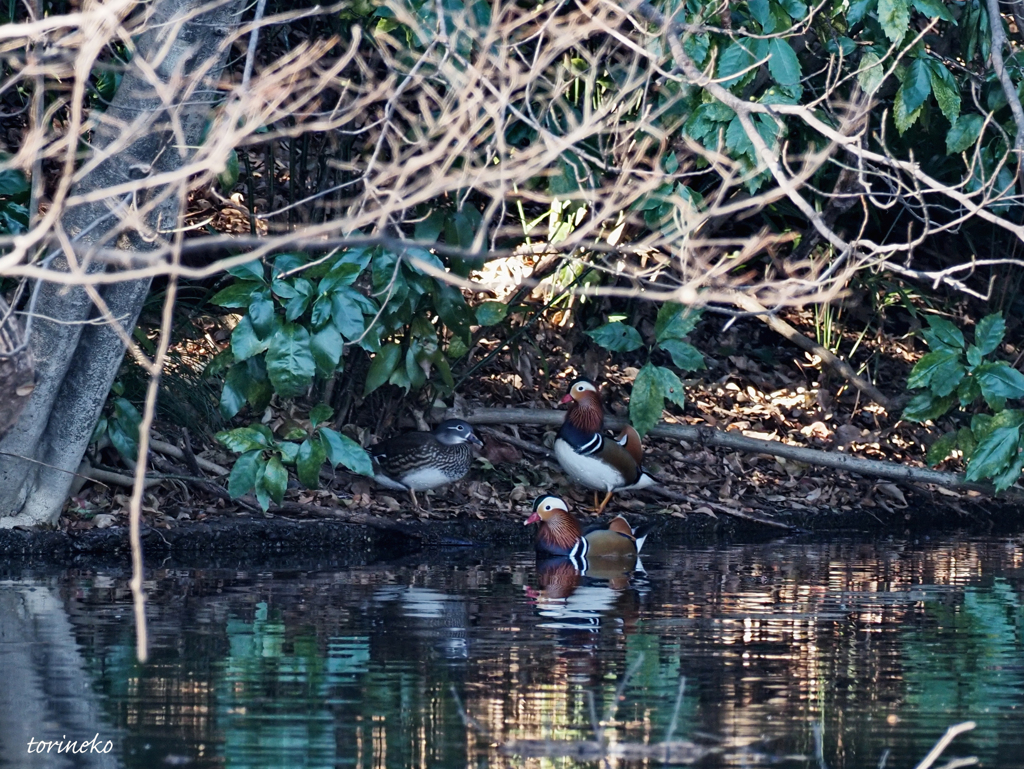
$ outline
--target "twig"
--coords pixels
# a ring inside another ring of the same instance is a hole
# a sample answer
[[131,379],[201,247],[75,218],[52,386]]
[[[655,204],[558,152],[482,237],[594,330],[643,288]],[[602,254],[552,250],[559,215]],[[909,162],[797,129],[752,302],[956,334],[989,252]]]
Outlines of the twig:
[[752,513],[745,512],[729,506],[679,492],[660,486],[653,486],[647,490],[675,501],[681,501],[701,506],[707,506],[713,510],[729,516],[773,527],[792,531],[795,527],[786,523]]
[[771,312],[752,296],[738,291],[733,302],[738,307],[752,314],[774,331],[804,351],[819,357],[823,363],[833,369],[854,387],[887,411],[892,409],[891,401],[872,384],[858,375],[850,365],[835,355],[831,351],[802,334],[794,327]]
[[[107,485],[111,485],[129,488],[133,487],[135,479],[131,476],[95,467],[91,467],[81,474],[87,479]],[[147,476],[143,483],[145,489],[159,484],[162,479]]]
[[496,429],[488,427],[484,427],[479,431],[483,434],[506,443],[510,445],[528,452],[549,458],[555,457],[553,451],[541,445],[518,438]]
[[[153,450],[181,461],[188,462],[186,454],[182,449],[169,443],[163,441],[152,439],[150,442],[150,446]],[[199,468],[218,476],[223,476],[229,473],[227,469],[210,461],[200,457],[194,457]]]
[[[776,456],[804,463],[853,473],[866,477],[884,479],[896,482],[933,484],[947,488],[974,491],[1009,501],[1024,501],[1024,491],[1012,488],[997,494],[992,484],[968,482],[963,475],[907,466],[891,462],[858,458],[838,452],[823,451],[752,438],[706,426],[677,425],[660,422],[647,433],[651,437],[690,441],[708,446]],[[474,425],[507,424],[546,426],[560,425],[564,418],[564,411],[517,408],[482,408],[466,407],[459,416]],[[605,428],[620,429],[627,424],[627,420],[614,416],[605,416]]]
[[182,437],[183,457],[187,467],[194,476],[201,477],[202,473],[198,462],[191,445],[190,436],[187,428],[182,428]]
[[351,512],[337,508],[301,503],[286,503],[272,506],[271,511],[276,514],[285,513],[302,513],[314,515],[326,518],[340,519],[346,522],[367,526],[375,529],[400,533],[411,538],[422,539],[423,535],[407,525],[381,517],[368,514]]
[[976,727],[976,723],[972,721],[968,721],[949,727],[946,732],[939,740],[932,749],[918,765],[915,769],[929,769],[949,744],[960,734],[972,730]]
[[1018,174],[1021,163],[1024,159],[1024,110],[1016,88],[1006,70],[1002,52],[1003,47],[1007,45],[1007,41],[1000,11],[998,0],[986,0],[991,34],[991,55],[992,65],[999,79],[1002,89],[1011,109],[1016,127],[1015,144],[1014,148],[1017,154]]

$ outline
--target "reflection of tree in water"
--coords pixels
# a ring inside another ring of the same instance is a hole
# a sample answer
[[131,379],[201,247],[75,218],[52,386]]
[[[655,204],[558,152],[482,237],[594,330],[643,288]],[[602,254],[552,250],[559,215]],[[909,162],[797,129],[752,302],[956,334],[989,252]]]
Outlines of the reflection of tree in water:
[[[1021,707],[1019,576],[1016,549],[1001,542],[956,541],[941,545],[781,544],[651,553],[644,585],[617,591],[582,579],[570,599],[585,587],[606,591],[585,625],[557,616],[557,580],[541,581],[531,555],[508,563],[490,554],[484,564],[456,553],[437,566],[379,565],[336,571],[195,571],[170,569],[153,572],[150,594],[153,663],[141,669],[134,665],[126,595],[112,580],[82,572],[65,577],[66,606],[90,676],[112,722],[127,730],[129,747],[149,743],[170,754],[203,757],[199,765],[219,764],[227,753],[242,765],[285,754],[308,757],[308,765],[461,765],[484,760],[494,767],[518,764],[463,726],[448,688],[454,684],[468,712],[498,740],[592,738],[588,691],[593,693],[598,714],[608,709],[625,669],[643,657],[605,734],[614,740],[634,742],[663,740],[681,675],[688,679],[676,737],[715,736],[729,752],[815,755],[812,724],[822,724],[824,754],[830,768],[875,765],[883,749],[891,748],[890,765],[917,763],[952,721],[990,706],[977,731],[955,743],[959,755],[989,747],[994,753],[1021,747],[999,722],[1013,705]],[[141,753],[128,763],[145,765]]]

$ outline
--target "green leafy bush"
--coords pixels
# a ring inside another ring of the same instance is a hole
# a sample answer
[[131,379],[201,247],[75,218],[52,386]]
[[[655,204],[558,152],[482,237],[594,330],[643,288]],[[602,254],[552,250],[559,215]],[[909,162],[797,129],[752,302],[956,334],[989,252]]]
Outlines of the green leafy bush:
[[[666,398],[681,407],[685,405],[684,385],[676,373],[667,367],[656,365],[648,359],[635,378],[630,399],[630,421],[642,437],[660,420]],[[703,355],[684,339],[694,328],[701,315],[700,311],[675,303],[665,303],[659,310],[655,324],[655,339],[649,350],[659,349],[668,353],[676,367],[684,371],[691,371],[705,368]],[[586,333],[598,344],[614,352],[630,352],[645,346],[640,333],[633,327],[619,320],[614,320]]]
[[991,357],[1002,341],[1005,331],[1005,322],[999,313],[986,316],[977,325],[973,344],[967,344],[962,332],[951,322],[934,316],[928,317],[929,328],[921,332],[930,349],[915,365],[908,379],[908,388],[921,390],[909,402],[903,413],[905,419],[918,422],[938,419],[956,405],[965,412],[984,402],[994,414],[973,413],[969,425],[945,434],[929,448],[927,459],[931,465],[937,464],[959,448],[967,463],[966,479],[972,481],[991,479],[997,490],[1006,489],[1018,479],[1024,466],[1024,433],[1020,430],[1024,422],[1024,410],[1005,408],[1008,400],[1024,398],[1024,375],[1005,362]]
[[260,424],[219,432],[216,439],[230,450],[240,454],[233,466],[228,481],[228,493],[236,498],[253,491],[261,507],[266,511],[271,500],[278,504],[282,502],[288,483],[287,466],[294,466],[299,481],[308,488],[318,488],[320,469],[326,460],[334,467],[341,465],[364,475],[372,475],[371,463],[367,452],[349,437],[323,425],[334,414],[331,408],[321,404],[310,410],[308,430],[295,423],[279,441],[265,425]]

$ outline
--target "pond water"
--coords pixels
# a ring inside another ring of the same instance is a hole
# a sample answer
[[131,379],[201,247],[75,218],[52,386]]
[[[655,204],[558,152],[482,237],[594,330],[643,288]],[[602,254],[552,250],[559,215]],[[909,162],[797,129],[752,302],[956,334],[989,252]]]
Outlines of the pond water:
[[[412,767],[597,766],[603,749],[605,766],[656,766],[669,736],[677,759],[701,767],[915,767],[949,726],[972,719],[978,726],[955,739],[936,764],[975,755],[985,767],[1024,767],[1024,547],[1020,538],[943,537],[930,540],[817,541],[693,548],[648,542],[643,575],[580,578],[564,566],[539,573],[533,554],[455,550],[355,568],[309,563],[256,568],[234,562],[215,569],[150,564],[147,583],[151,660],[139,666],[125,570],[77,568],[59,572],[8,567],[0,576],[0,767]],[[109,752],[28,754],[28,740],[92,740]],[[595,744],[595,717],[607,748]]]

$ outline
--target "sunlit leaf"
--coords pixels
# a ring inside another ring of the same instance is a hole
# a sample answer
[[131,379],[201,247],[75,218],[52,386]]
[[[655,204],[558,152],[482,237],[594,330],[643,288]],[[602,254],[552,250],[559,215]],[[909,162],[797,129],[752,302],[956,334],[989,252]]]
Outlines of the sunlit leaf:
[[496,325],[504,320],[508,312],[508,305],[502,302],[494,301],[487,301],[482,303],[476,308],[475,315],[477,323],[484,326]]
[[701,370],[706,368],[703,356],[692,344],[676,339],[667,339],[658,345],[670,354],[674,365],[685,371]]
[[[280,504],[283,500],[285,492],[287,488],[288,474],[286,469],[278,457],[274,456],[268,460],[263,476],[259,481],[259,485],[268,493],[275,503]],[[257,491],[261,490],[257,487]]]
[[878,20],[887,38],[894,43],[902,40],[909,30],[909,10],[906,0],[878,0],[877,7]]
[[643,347],[643,341],[638,331],[633,327],[621,322],[617,321],[605,324],[591,331],[586,332],[598,345],[615,352],[627,352]]
[[237,361],[244,361],[266,350],[268,344],[268,340],[261,340],[255,333],[250,317],[246,315],[237,324],[231,335],[231,347],[232,353]]
[[1002,341],[1005,333],[1006,325],[1001,313],[993,313],[982,318],[977,324],[975,331],[975,343],[982,355],[986,355],[994,351]]
[[968,481],[978,481],[989,478],[1006,469],[1008,464],[1017,457],[1020,432],[1018,428],[1010,427],[1001,427],[996,429],[979,442],[970,458],[965,476]]
[[215,439],[231,451],[237,453],[241,453],[269,447],[271,443],[263,433],[254,427],[250,426],[219,432],[215,435]]
[[285,324],[270,339],[266,356],[267,373],[275,391],[283,397],[295,397],[301,394],[308,388],[316,371],[316,364],[312,354],[309,333],[304,327],[294,324]]
[[664,404],[664,396],[661,378],[653,364],[647,363],[638,373],[634,381],[629,404],[630,421],[640,435],[644,436],[661,418]]

